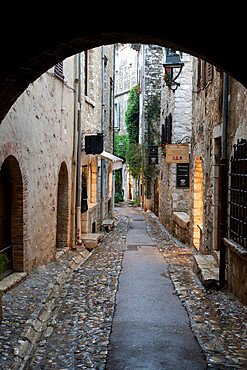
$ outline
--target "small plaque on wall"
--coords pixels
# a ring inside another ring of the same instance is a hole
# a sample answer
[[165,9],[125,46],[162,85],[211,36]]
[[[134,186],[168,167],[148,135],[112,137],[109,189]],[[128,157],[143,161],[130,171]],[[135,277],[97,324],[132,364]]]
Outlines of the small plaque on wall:
[[179,188],[189,188],[190,184],[189,183],[189,170],[190,168],[189,163],[178,163],[177,166],[176,187]]
[[166,163],[189,163],[189,145],[187,144],[170,144],[166,145]]

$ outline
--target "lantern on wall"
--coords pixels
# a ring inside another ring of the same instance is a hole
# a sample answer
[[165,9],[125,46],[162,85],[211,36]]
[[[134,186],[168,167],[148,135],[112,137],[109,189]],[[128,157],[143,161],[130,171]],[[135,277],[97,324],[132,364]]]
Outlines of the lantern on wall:
[[166,60],[163,66],[165,68],[166,74],[166,83],[169,88],[174,91],[180,86],[180,83],[176,82],[177,79],[181,73],[184,64],[181,60],[179,55],[174,49],[168,48],[167,51],[166,56]]

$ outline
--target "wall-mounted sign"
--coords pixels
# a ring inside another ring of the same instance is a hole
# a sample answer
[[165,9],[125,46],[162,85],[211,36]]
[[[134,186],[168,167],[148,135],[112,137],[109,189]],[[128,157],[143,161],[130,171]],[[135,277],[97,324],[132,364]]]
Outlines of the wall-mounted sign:
[[169,145],[166,145],[166,163],[189,163],[189,145],[187,144],[173,144]]
[[96,134],[98,135],[91,135],[85,136],[85,150],[86,154],[98,154],[102,153],[103,149],[104,135],[101,133]]
[[149,146],[149,164],[158,164],[158,146]]
[[179,188],[189,188],[190,184],[189,183],[189,167],[190,169],[189,163],[178,163],[177,166],[176,187]]

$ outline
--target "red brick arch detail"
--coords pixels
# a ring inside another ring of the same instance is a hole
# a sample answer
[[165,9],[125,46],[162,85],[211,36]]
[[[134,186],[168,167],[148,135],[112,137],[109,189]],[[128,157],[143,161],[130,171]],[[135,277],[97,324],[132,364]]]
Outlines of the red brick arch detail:
[[8,142],[0,147],[0,169],[5,161],[10,156],[14,157],[18,164],[20,172],[22,183],[23,195],[22,200],[23,204],[22,205],[23,212],[22,223],[23,221],[22,228],[22,233],[23,237],[22,244],[22,257],[18,256],[18,261],[15,266],[14,262],[14,267],[15,271],[21,271],[28,272],[28,259],[27,246],[28,242],[27,229],[27,198],[28,184],[25,167],[24,166],[22,156],[22,151],[19,145],[13,142]]

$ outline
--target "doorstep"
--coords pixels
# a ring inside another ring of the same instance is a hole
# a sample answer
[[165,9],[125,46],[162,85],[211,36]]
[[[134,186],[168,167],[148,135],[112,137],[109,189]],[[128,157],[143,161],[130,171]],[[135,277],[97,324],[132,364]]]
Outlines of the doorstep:
[[99,233],[85,233],[81,235],[81,236],[83,243],[84,244],[86,248],[92,249],[97,247],[98,243],[102,241],[103,239],[103,234]]
[[194,272],[198,277],[202,283],[206,288],[214,288],[219,281],[219,268],[217,262],[213,256],[211,255],[202,255],[198,254],[193,256],[194,259],[193,264],[193,270]]
[[17,285],[27,277],[27,273],[25,272],[14,272],[14,273],[8,276],[2,280],[0,282],[0,291],[4,293]]
[[107,232],[112,230],[114,227],[114,220],[110,219],[107,219],[102,222],[102,226],[104,227]]

